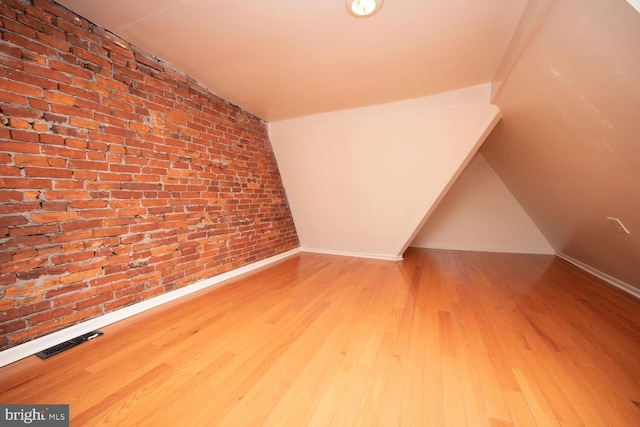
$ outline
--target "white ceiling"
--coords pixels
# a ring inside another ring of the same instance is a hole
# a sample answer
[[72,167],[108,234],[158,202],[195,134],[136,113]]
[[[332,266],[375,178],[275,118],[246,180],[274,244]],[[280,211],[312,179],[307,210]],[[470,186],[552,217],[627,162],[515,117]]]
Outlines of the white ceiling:
[[252,1],[226,0],[57,0],[62,4],[95,23],[113,32],[129,42],[175,66],[220,96],[267,121],[275,121],[318,113],[419,97],[491,81],[528,0],[386,0],[381,11],[370,19],[354,18],[346,12],[344,0],[274,0]]

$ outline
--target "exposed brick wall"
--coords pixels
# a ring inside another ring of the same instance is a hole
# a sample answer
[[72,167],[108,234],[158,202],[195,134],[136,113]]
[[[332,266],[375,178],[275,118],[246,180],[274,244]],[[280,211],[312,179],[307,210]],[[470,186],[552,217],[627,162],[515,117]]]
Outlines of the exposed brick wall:
[[212,94],[186,75],[64,8],[47,0],[3,0],[0,4],[0,336],[0,350],[191,283],[297,247],[298,240],[264,122]]

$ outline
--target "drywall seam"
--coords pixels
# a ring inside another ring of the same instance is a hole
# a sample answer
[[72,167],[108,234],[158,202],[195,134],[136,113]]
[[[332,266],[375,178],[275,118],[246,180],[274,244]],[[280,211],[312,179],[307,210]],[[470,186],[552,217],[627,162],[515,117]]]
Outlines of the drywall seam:
[[[530,7],[535,9],[535,2],[529,1],[523,12],[521,19],[513,34],[512,38],[494,75],[491,91],[491,101],[497,98],[510,74],[520,60],[525,51],[527,50],[531,42],[541,28],[543,22],[546,18],[554,4],[556,0],[540,0],[542,5],[529,29],[527,30],[519,47],[513,46],[516,50],[511,56],[509,50],[515,42],[517,32],[521,30],[524,25],[524,18]],[[502,68],[505,70],[499,82],[495,80],[502,72]]]
[[342,256],[361,258],[374,259],[384,260],[389,261],[399,261],[403,259],[403,256],[394,255],[374,254],[343,251],[338,251],[332,250],[311,248],[303,247],[301,251],[306,252],[324,254]]
[[27,342],[0,352],[0,367],[4,366],[58,344],[92,331],[117,322],[169,302],[207,288],[223,286],[224,282],[236,277],[282,260],[302,251],[300,247],[263,260],[218,275],[152,298],[101,316]]
[[470,245],[440,244],[436,246],[422,246],[418,248],[433,249],[439,249],[457,251],[487,252],[490,253],[508,253],[521,254],[544,255],[554,255],[555,251],[545,251],[538,247],[521,248],[515,249],[507,247],[490,247],[478,245]]
[[592,267],[561,252],[556,252],[557,256],[567,262],[594,276],[615,287],[639,299],[640,299],[640,290],[633,286],[627,283],[613,277]]

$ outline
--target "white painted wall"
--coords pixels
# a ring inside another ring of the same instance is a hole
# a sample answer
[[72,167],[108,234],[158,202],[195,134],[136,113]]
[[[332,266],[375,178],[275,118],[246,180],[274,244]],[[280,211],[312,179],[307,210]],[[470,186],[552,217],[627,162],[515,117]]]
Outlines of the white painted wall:
[[411,244],[414,247],[495,252],[554,254],[554,250],[481,154],[477,153],[457,180]]
[[[492,100],[503,111],[503,120],[483,145],[482,154],[550,243],[557,253],[595,271],[640,290],[640,128],[640,14],[625,1],[582,0],[578,1],[532,0],[528,3],[551,3],[541,18],[523,16],[523,21],[536,23],[527,37],[521,37],[521,49],[509,49],[513,56],[503,62],[511,64],[502,75],[501,84]],[[631,234],[620,233],[608,223],[607,217],[619,218]]]
[[489,103],[489,85],[482,85],[437,95],[394,103],[314,115],[269,124],[270,136],[303,249],[360,256],[395,258],[401,255],[429,214],[479,147],[500,117],[499,109]]

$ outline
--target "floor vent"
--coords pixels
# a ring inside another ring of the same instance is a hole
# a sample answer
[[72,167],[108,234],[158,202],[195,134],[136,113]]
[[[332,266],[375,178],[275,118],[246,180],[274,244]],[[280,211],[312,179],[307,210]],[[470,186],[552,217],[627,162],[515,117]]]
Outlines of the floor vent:
[[103,334],[102,332],[96,330],[82,335],[67,341],[61,343],[36,353],[36,357],[37,356],[42,359],[46,359],[78,345],[84,342],[94,339]]

